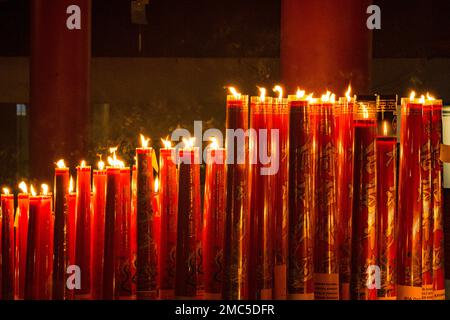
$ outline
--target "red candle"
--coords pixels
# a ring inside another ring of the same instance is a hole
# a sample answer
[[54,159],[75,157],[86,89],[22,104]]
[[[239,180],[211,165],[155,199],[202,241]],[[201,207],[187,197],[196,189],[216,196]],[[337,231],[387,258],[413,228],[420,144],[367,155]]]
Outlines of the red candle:
[[412,96],[409,98],[402,98],[401,121],[400,152],[399,185],[399,207],[398,211],[400,226],[399,224],[398,245],[398,300],[411,299],[422,299],[422,285],[421,258],[422,254],[421,237],[421,218],[422,214],[421,191],[421,181],[420,154],[422,135],[422,102]]
[[432,185],[431,134],[431,123],[432,103],[424,103],[422,109],[422,131],[420,155],[421,179],[422,216],[422,231],[421,229],[422,237],[422,299],[427,300],[433,300],[434,296],[432,274],[433,244],[433,224],[432,201]]
[[15,266],[16,270],[16,290],[18,299],[24,299],[25,293],[25,286],[26,264],[26,258],[28,227],[29,205],[29,197],[27,187],[24,181],[18,185],[22,192],[18,196],[18,205],[16,213],[16,240],[15,244],[16,250],[16,262]]
[[67,196],[69,189],[69,168],[65,167],[64,160],[60,160],[57,164],[58,168],[55,168],[55,182],[54,187],[55,201],[54,205],[55,209],[54,247],[53,273],[52,284],[52,299],[57,300],[63,300],[66,296],[67,267],[69,266],[69,254],[68,250],[69,246],[68,241],[68,211]]
[[115,296],[115,271],[116,263],[115,259],[116,217],[121,208],[121,190],[120,185],[121,179],[120,172],[120,168],[111,166],[106,169],[107,174],[106,191],[105,220],[104,243],[103,266],[103,280],[102,297],[106,300],[112,300]]
[[14,195],[9,193],[9,189],[4,188],[1,197],[2,223],[1,226],[1,251],[2,257],[1,264],[2,276],[1,280],[2,286],[2,294],[1,296],[3,300],[14,300],[14,226]]
[[39,261],[38,263],[39,226],[39,219],[41,205],[42,205],[40,196],[37,197],[32,185],[31,188],[31,195],[29,199],[29,221],[27,239],[27,246],[26,271],[25,282],[24,297],[26,300],[35,299],[39,299],[38,275],[36,271]]
[[115,296],[119,299],[129,299],[132,294],[131,285],[132,285],[131,262],[130,234],[131,212],[131,203],[130,168],[121,168],[120,173],[121,179],[120,183],[121,193],[121,210],[118,211],[116,215],[116,231],[115,250],[116,260],[115,281],[116,285]]
[[283,91],[280,86],[276,86],[274,90],[279,92],[279,97],[274,99],[272,104],[273,110],[272,129],[278,130],[279,136],[278,145],[274,140],[271,144],[272,161],[278,164],[278,171],[273,175],[274,183],[273,189],[278,191],[273,193],[274,199],[274,233],[275,237],[274,248],[274,288],[273,293],[273,299],[286,299],[287,294],[286,287],[286,282],[288,234],[288,152],[289,123],[288,100],[283,98]]
[[311,154],[312,148],[311,125],[309,120],[308,103],[303,91],[298,91],[297,95],[289,97],[289,185],[289,236],[288,240],[289,256],[289,261],[287,277],[287,289],[288,299],[297,300],[310,300],[314,299],[314,284],[313,273],[314,267],[313,254],[314,242],[312,202],[313,200],[311,166]]
[[[224,299],[246,299],[248,296],[248,267],[249,245],[249,195],[250,193],[248,179],[248,138],[238,139],[235,136],[227,134],[226,142],[227,158],[227,195],[224,242],[224,267],[222,293]],[[244,96],[234,91],[232,95],[227,95],[227,112],[226,129],[237,130],[242,130],[244,135],[248,128],[248,96]]]
[[433,226],[433,252],[432,263],[433,273],[432,271],[433,281],[434,299],[439,300],[445,299],[444,259],[444,238],[443,203],[442,199],[443,195],[442,184],[442,162],[440,159],[440,153],[442,138],[442,100],[435,100],[431,97],[427,95],[427,101],[432,105],[431,110],[431,150],[432,156],[431,160],[432,164],[432,173],[431,177],[432,183],[432,204]]
[[201,222],[199,219],[198,221],[200,208],[197,203],[197,198],[200,194],[200,186],[199,175],[196,173],[199,163],[195,161],[195,153],[199,151],[193,147],[193,141],[189,140],[185,147],[179,151],[180,160],[179,167],[178,209],[177,218],[177,243],[176,254],[175,297],[182,299],[192,299],[197,297],[198,275],[198,266],[197,262],[198,256],[197,231]]
[[103,261],[105,232],[105,218],[106,196],[106,184],[107,176],[103,161],[99,161],[98,166],[98,170],[93,170],[93,213],[91,231],[91,249],[92,255],[91,264],[92,298],[97,300],[102,298],[103,278],[102,274],[103,270]]
[[[73,177],[70,177],[69,185],[68,204],[68,221],[67,230],[69,242],[68,252],[69,256],[69,265],[75,265],[75,257],[76,235],[76,199],[77,195],[75,191],[73,193],[74,187]],[[74,292],[72,292],[71,295],[73,297]]]
[[148,140],[141,135],[142,147],[136,149],[137,167],[137,299],[157,299],[157,249],[156,236],[154,232],[154,224],[155,212],[153,208],[151,196],[153,185],[153,178],[152,157],[153,149],[148,146]]
[[225,149],[218,146],[217,142],[214,139],[207,152],[205,182],[204,204],[203,225],[203,266],[205,286],[205,299],[221,299],[222,275],[223,271],[222,264],[224,224],[225,212],[225,203],[226,197],[225,192],[226,188],[225,163]]
[[52,194],[48,192],[48,186],[44,184],[42,186],[42,193],[40,197],[40,205],[37,218],[38,222],[37,243],[36,266],[35,270],[37,278],[37,299],[44,300],[51,300],[52,278],[53,256],[53,225],[52,202]]
[[157,176],[154,181],[154,188],[152,194],[151,193],[152,199],[152,207],[155,214],[153,226],[156,241],[157,255],[157,287],[159,292],[160,284],[160,274],[159,265],[161,246],[161,219],[160,200],[159,185],[159,181]]
[[137,185],[136,187],[137,179],[137,175],[136,166],[135,163],[132,167],[131,195],[131,214],[130,235],[130,239],[131,259],[132,265],[131,263],[132,283],[132,294],[135,298],[136,294],[136,270],[137,248],[137,207],[136,209],[137,201]]
[[[251,240],[249,244],[251,248],[249,254],[249,298],[254,299],[272,299],[274,270],[274,244],[275,240],[274,233],[275,214],[272,213],[275,208],[274,203],[275,198],[270,191],[271,186],[274,187],[275,175],[264,174],[265,165],[258,155],[265,157],[272,155],[270,140],[270,135],[271,121],[273,117],[272,102],[272,98],[264,96],[265,92],[265,88],[260,88],[262,95],[259,97],[251,97],[251,108],[250,123],[253,133],[250,138],[249,145],[251,152],[252,161],[249,167],[251,179],[251,184],[254,191],[250,196],[250,234]],[[278,161],[273,156],[272,161]]]
[[315,199],[314,203],[315,223],[314,279],[315,295],[315,299],[339,299],[339,277],[338,254],[336,227],[336,215],[337,211],[336,200],[336,181],[335,136],[333,113],[334,95],[328,92],[327,94],[322,96],[321,100],[315,99],[310,100],[310,110],[312,118],[313,130],[313,159],[314,165],[313,169],[315,180],[314,185]]
[[355,100],[350,95],[350,86],[345,97],[339,99],[339,103],[336,105],[335,112],[336,137],[337,165],[337,238],[339,249],[339,262],[340,290],[339,294],[341,300],[350,300],[351,256],[352,228],[353,192],[353,165],[354,143],[353,110]]
[[160,149],[160,197],[161,225],[160,244],[161,242],[159,261],[160,287],[160,299],[173,299],[175,295],[175,281],[176,259],[177,228],[178,187],[176,162],[175,155],[175,149],[170,147],[170,141],[164,141],[165,147]]
[[352,254],[351,295],[352,299],[365,300],[375,300],[377,297],[377,290],[375,281],[375,277],[371,278],[373,268],[378,264],[377,239],[377,211],[376,202],[377,198],[376,153],[376,134],[377,130],[376,115],[376,100],[375,96],[370,96],[366,97],[358,96],[357,106],[354,115],[355,138],[354,181],[353,225]]
[[89,298],[91,291],[90,285],[91,281],[90,269],[91,265],[91,229],[91,206],[90,202],[91,198],[91,167],[86,165],[84,161],[82,161],[81,165],[77,167],[77,199],[76,242],[76,248],[75,259],[76,263],[80,268],[82,274],[81,281],[81,288],[75,292],[81,297],[78,298],[84,299]]
[[397,163],[397,140],[392,128],[387,121],[383,121],[383,131],[378,133],[376,144],[377,160],[377,191],[378,229],[379,245],[378,249],[380,272],[381,270],[381,287],[378,291],[378,299],[383,300],[396,300],[397,296],[397,245],[396,241],[397,219],[397,183],[396,179]]

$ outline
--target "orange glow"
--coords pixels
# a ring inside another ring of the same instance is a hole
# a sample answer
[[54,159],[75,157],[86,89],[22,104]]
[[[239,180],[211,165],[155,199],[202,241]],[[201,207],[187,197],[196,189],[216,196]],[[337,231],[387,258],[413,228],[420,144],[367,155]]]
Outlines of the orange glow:
[[167,149],[171,148],[171,142],[168,138],[168,136],[166,139],[162,139],[161,137],[161,140],[165,149],[166,147]]
[[96,164],[98,165],[98,169],[101,170],[103,170],[105,166],[105,163],[101,160]]
[[425,96],[423,95],[422,94],[419,100],[419,103],[424,104],[425,102]]
[[86,166],[86,161],[84,160],[82,160],[80,164],[81,169],[82,168],[85,168]]
[[210,138],[211,144],[209,144],[209,148],[213,149],[217,149],[219,148],[219,144],[217,138],[213,137]]
[[9,189],[5,187],[6,188],[1,189],[3,190],[3,194],[5,195],[9,195],[10,193]]
[[283,98],[283,89],[280,85],[276,85],[273,89],[274,92],[278,92],[278,98],[281,99]]
[[388,130],[386,121],[384,121],[383,124],[383,135],[386,136],[388,135]]
[[346,97],[348,102],[352,101],[351,100],[351,85],[349,84],[348,88],[345,94]]
[[49,188],[47,184],[42,184],[41,187],[42,191],[42,195],[47,196],[48,194]]
[[194,146],[195,141],[195,137],[193,137],[186,139],[187,138],[183,138],[184,148],[187,149],[192,149]]
[[154,182],[154,191],[155,193],[159,191],[159,180],[157,176]]
[[335,94],[334,94],[329,91],[326,92],[326,93],[321,96],[321,102],[324,103],[330,102],[333,103],[335,102]]
[[28,194],[28,189],[27,185],[23,180],[21,183],[20,181],[18,188],[19,186],[19,188],[23,194]]
[[229,88],[228,86],[229,93],[234,96],[235,99],[240,99],[241,97],[241,93],[238,92],[234,87],[230,86]]
[[149,143],[150,139],[151,138],[146,138],[144,135],[140,134],[141,146],[143,148],[148,148]]
[[436,99],[427,92],[426,95],[427,100],[428,100],[432,101]]
[[297,99],[301,99],[305,97],[305,90],[301,90],[299,87],[296,92],[296,97]]
[[30,191],[32,196],[35,197],[37,194],[33,186],[34,185],[30,185]]
[[66,166],[64,160],[65,159],[61,159],[56,163],[58,169],[59,168],[66,168]]
[[415,91],[411,91],[410,96],[409,97],[410,101],[414,100],[416,94]]
[[262,87],[257,88],[259,89],[260,95],[260,99],[263,103],[265,101],[266,93],[266,89]]

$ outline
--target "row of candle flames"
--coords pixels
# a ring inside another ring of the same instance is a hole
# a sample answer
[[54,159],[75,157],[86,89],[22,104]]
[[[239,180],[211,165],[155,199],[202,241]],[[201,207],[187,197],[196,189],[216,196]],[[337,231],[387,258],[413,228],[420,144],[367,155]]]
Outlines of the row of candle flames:
[[[296,93],[296,98],[301,99],[305,99],[310,103],[320,102],[324,103],[328,102],[333,103],[335,102],[335,95],[328,91],[318,99],[313,97],[313,94],[306,95],[305,90],[298,90]],[[125,168],[124,162],[117,158],[116,154],[117,148],[110,148],[111,157],[110,155],[107,160],[110,167],[117,168]],[[241,94],[233,87],[229,87],[230,94],[236,99],[241,99]],[[185,148],[192,150],[194,143],[194,138],[184,140]],[[48,184],[42,184],[41,187],[42,191],[41,196],[50,196]],[[24,195],[28,194],[28,189],[26,183],[23,181],[19,184],[19,188]],[[141,144],[143,148],[148,148],[149,143],[149,139],[141,135]],[[283,90],[280,86],[276,86],[273,90],[279,94],[278,98],[283,98]],[[266,89],[260,87],[260,100],[264,101],[266,97]],[[345,95],[345,97],[349,103],[354,98],[350,95],[351,91],[350,85]],[[209,147],[213,149],[219,148],[219,144],[216,139],[212,138],[212,142]],[[430,100],[435,100],[428,93],[427,96],[422,95],[420,98],[420,103],[424,103],[425,99]],[[61,169],[66,167],[65,161],[61,159],[56,164],[57,168]],[[98,170],[104,170],[105,164],[100,157],[98,164]],[[171,141],[162,139],[165,148],[171,148]],[[71,176],[70,179],[69,193],[73,193],[73,180]],[[158,178],[156,178],[154,182],[154,192],[158,192]],[[3,195],[7,196],[10,194],[10,190],[6,186],[3,190]],[[35,197],[37,194],[32,184],[30,190],[31,195]],[[86,161],[81,161],[79,168],[87,168]],[[368,118],[368,110],[363,108],[363,118]],[[415,98],[415,94],[413,91],[409,97],[412,102]],[[387,135],[387,129],[384,125],[384,135]]]

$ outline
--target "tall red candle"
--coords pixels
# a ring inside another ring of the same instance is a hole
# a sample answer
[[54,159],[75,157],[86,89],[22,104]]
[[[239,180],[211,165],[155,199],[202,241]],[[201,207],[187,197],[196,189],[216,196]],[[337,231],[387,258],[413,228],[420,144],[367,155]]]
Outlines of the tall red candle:
[[175,155],[175,149],[170,147],[170,142],[165,141],[165,148],[160,148],[160,190],[161,230],[160,239],[161,247],[159,252],[160,296],[161,299],[173,299],[175,296],[175,281],[176,259],[177,229],[177,212],[178,190],[177,171]]
[[[235,92],[227,97],[227,108],[226,123],[227,135],[226,139],[227,161],[227,195],[224,242],[224,267],[222,293],[224,299],[246,299],[248,296],[248,266],[249,244],[250,239],[249,234],[249,195],[250,193],[248,181],[248,138],[244,135],[248,128],[248,97]],[[229,129],[242,133],[242,139],[237,139]]]
[[312,148],[311,125],[309,120],[308,103],[302,92],[298,92],[297,96],[289,96],[289,200],[289,224],[288,243],[289,253],[287,279],[287,289],[288,299],[297,300],[310,300],[314,299],[314,269],[313,252],[314,248],[313,215],[312,204],[313,198],[311,167],[311,156]]
[[116,289],[115,294],[117,299],[129,299],[132,294],[131,254],[130,239],[131,207],[131,203],[130,168],[121,168],[120,173],[121,179],[120,183],[121,193],[121,210],[118,211],[116,217],[116,230],[115,251],[116,259],[115,257],[116,264],[115,277]]
[[106,168],[107,173],[106,192],[105,219],[104,244],[103,265],[103,281],[102,296],[104,300],[114,300],[116,287],[115,281],[116,257],[115,252],[116,242],[115,244],[116,236],[116,216],[121,209],[121,192],[120,183],[121,179],[120,172],[120,168],[112,166]]
[[[275,199],[271,192],[270,188],[274,187],[275,175],[264,174],[264,170],[267,170],[266,165],[261,157],[267,157],[272,155],[270,140],[270,135],[271,121],[273,116],[272,107],[272,98],[261,95],[260,97],[251,97],[251,105],[250,124],[252,132],[249,143],[252,161],[249,167],[253,192],[250,196],[250,235],[251,239],[250,243],[249,262],[249,298],[254,299],[272,299],[274,279],[274,253],[275,231],[274,226],[276,213],[274,203]],[[272,161],[278,161],[279,159],[272,158]],[[266,90],[262,88],[259,90]]]
[[2,276],[1,280],[2,284],[2,300],[14,300],[14,226],[14,195],[9,193],[8,189],[4,187],[1,197],[2,222],[1,227],[2,230],[1,235],[1,251],[2,257],[1,264]]
[[145,138],[141,137],[142,143],[142,148],[136,148],[137,168],[137,299],[157,299],[157,247],[156,238],[154,230],[154,222],[155,212],[153,209],[151,196],[153,187],[153,178],[152,157],[153,149],[147,146],[148,142]]
[[352,232],[353,189],[353,169],[354,139],[353,114],[353,109],[355,101],[354,97],[350,97],[350,87],[345,97],[339,99],[339,103],[335,107],[336,142],[337,160],[337,238],[339,249],[339,254],[340,300],[346,300],[350,299],[351,252]]
[[200,208],[197,203],[197,198],[200,194],[200,184],[199,177],[196,172],[196,167],[199,167],[199,163],[195,161],[195,153],[199,151],[194,147],[191,141],[187,146],[179,151],[179,175],[178,180],[179,184],[178,193],[177,229],[176,267],[175,284],[175,297],[180,298],[191,299],[197,297],[198,281],[198,274],[197,231],[201,222],[197,220],[200,216],[199,212]]
[[106,185],[107,175],[103,161],[99,161],[98,170],[93,170],[93,213],[91,231],[91,253],[92,251],[91,268],[92,298],[97,300],[102,298],[103,278],[103,267],[105,231],[105,219],[106,197]]
[[157,289],[159,293],[160,286],[160,276],[159,269],[160,261],[159,263],[160,258],[161,244],[161,205],[159,189],[159,179],[156,177],[154,181],[154,187],[151,193],[152,202],[152,206],[155,215],[153,223],[153,228],[156,241],[157,259]]
[[18,185],[22,192],[18,196],[18,205],[16,213],[16,219],[17,223],[16,228],[16,239],[15,243],[16,251],[16,262],[15,266],[16,272],[16,291],[18,299],[24,299],[25,291],[26,260],[27,241],[28,227],[29,205],[29,197],[27,188],[26,183],[22,182]]
[[315,299],[339,299],[339,277],[338,254],[336,227],[337,226],[336,219],[337,207],[336,200],[336,176],[335,135],[333,113],[333,104],[334,96],[328,93],[319,100],[315,99],[310,101],[311,114],[314,127],[313,131],[314,169],[315,183],[314,181],[315,195],[314,208],[315,216],[314,277]]
[[85,165],[84,160],[79,167],[77,166],[77,199],[76,242],[76,253],[75,260],[83,275],[81,279],[81,288],[75,292],[82,299],[89,298],[91,291],[91,276],[90,272],[91,264],[91,205],[91,167]]
[[377,160],[377,191],[378,229],[378,243],[379,241],[378,254],[381,277],[381,287],[377,294],[379,300],[395,300],[397,297],[397,245],[396,241],[397,229],[397,151],[397,141],[393,127],[384,120],[382,132],[378,132],[376,144]]
[[432,200],[432,176],[431,131],[432,104],[428,103],[424,103],[422,109],[422,131],[420,155],[421,179],[421,196],[422,206],[421,229],[422,237],[422,299],[427,300],[433,300],[434,296],[432,274],[433,244],[433,223]]
[[55,212],[54,241],[52,289],[52,300],[63,300],[66,296],[67,267],[69,266],[69,242],[67,230],[68,230],[68,210],[67,197],[69,190],[69,168],[65,167],[64,161],[60,160],[57,164],[58,166],[55,170],[55,175],[54,192],[55,198],[54,202]]
[[226,188],[225,163],[225,149],[218,146],[217,142],[213,141],[207,152],[205,182],[204,204],[203,223],[203,264],[205,287],[205,299],[221,299],[222,275],[223,271],[222,264],[224,224],[225,212],[225,192]]
[[273,107],[272,130],[278,130],[279,135],[278,146],[275,141],[271,145],[272,161],[278,164],[278,171],[273,175],[274,183],[273,189],[278,191],[273,193],[274,199],[274,233],[275,237],[274,248],[274,278],[273,299],[286,299],[287,292],[286,289],[286,278],[288,251],[288,171],[288,153],[289,123],[288,100],[282,97],[283,93],[281,87],[277,86],[274,89],[280,93],[278,98],[274,98],[272,106]]
[[38,261],[39,220],[41,204],[41,197],[37,196],[32,185],[31,187],[31,195],[29,199],[29,220],[27,237],[26,270],[25,282],[24,297],[27,300],[39,298],[38,293],[39,293],[37,269]]
[[376,202],[377,196],[376,155],[376,134],[377,130],[376,115],[376,100],[375,96],[368,96],[366,97],[358,96],[357,105],[354,114],[355,139],[354,170],[354,181],[353,224],[351,284],[350,289],[352,299],[365,300],[375,300],[377,297],[377,290],[375,280],[371,278],[373,268],[378,265],[377,212]]
[[432,183],[432,204],[433,226],[433,247],[432,268],[434,299],[439,300],[445,299],[444,259],[444,236],[443,205],[443,191],[442,186],[443,182],[442,171],[442,162],[440,159],[440,152],[442,140],[442,100],[435,100],[427,95],[427,101],[432,105],[431,110],[431,150],[432,156],[431,160],[432,164],[432,173],[431,177]]
[[37,219],[38,221],[37,251],[36,260],[36,268],[35,270],[37,278],[37,299],[44,300],[51,300],[52,280],[53,254],[53,225],[52,202],[52,194],[48,192],[48,186],[44,184],[42,186],[42,194],[40,197],[40,205]]
[[135,163],[132,167],[132,171],[131,194],[131,203],[132,207],[131,212],[130,237],[131,258],[132,263],[131,267],[132,277],[132,295],[136,297],[136,281],[137,283],[136,274],[137,247],[137,207],[136,209],[137,201],[137,173],[136,166]]
[[[74,183],[72,177],[70,177],[69,185],[68,202],[68,226],[67,224],[68,230],[67,230],[69,241],[69,249],[68,247],[69,263],[71,265],[75,265],[76,230],[76,196],[77,198],[76,192],[73,192],[74,188]],[[71,295],[73,297],[74,292],[72,292]]]
[[422,271],[421,220],[422,213],[421,192],[421,182],[420,153],[423,127],[422,124],[422,102],[417,99],[412,98],[402,98],[401,119],[400,154],[399,181],[399,196],[398,221],[402,223],[399,225],[398,244],[398,300],[411,299],[422,299]]

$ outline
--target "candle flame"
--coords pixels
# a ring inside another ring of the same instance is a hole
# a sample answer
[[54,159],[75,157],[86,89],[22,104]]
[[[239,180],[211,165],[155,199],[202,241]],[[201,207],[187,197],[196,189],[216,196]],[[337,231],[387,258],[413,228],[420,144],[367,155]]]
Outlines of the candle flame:
[[164,148],[171,148],[171,142],[168,138],[168,137],[165,139],[161,138],[161,140],[163,144]]
[[5,195],[9,195],[10,193],[9,188],[6,188],[6,187],[1,190],[3,190],[3,194]]
[[140,134],[140,136],[141,144],[142,148],[148,148],[149,143],[150,139],[151,138],[146,138],[144,135]]
[[35,197],[37,194],[33,186],[34,185],[30,185],[30,191],[32,196]]
[[428,100],[432,101],[436,99],[427,92],[426,94],[427,100]]
[[27,185],[24,181],[22,181],[18,184],[20,185],[18,186],[22,193],[24,194],[28,194],[28,190]]
[[262,87],[257,88],[259,89],[260,95],[260,99],[263,103],[265,101],[266,93],[266,89]]
[[301,90],[300,88],[297,88],[296,94],[296,98],[299,99],[300,99],[304,98],[305,94],[305,90]]
[[367,107],[364,105],[362,105],[363,118],[366,119],[370,118],[369,117],[369,113]]
[[283,89],[280,85],[276,85],[273,89],[274,92],[278,92],[279,95],[278,96],[279,99],[282,99],[283,97]]
[[422,94],[419,100],[420,103],[423,104],[425,103],[425,96],[423,95]]
[[42,195],[47,196],[48,194],[49,188],[47,184],[43,184],[41,185],[42,191]]
[[112,167],[116,168],[120,168],[121,166],[121,162],[117,157],[116,152],[118,148],[116,147],[111,147],[109,150],[110,153],[112,153],[112,157],[110,156],[108,156],[107,160],[109,165]]
[[86,161],[84,160],[82,160],[80,164],[81,169],[82,168],[85,168],[86,166]]
[[210,148],[213,149],[217,149],[219,148],[219,144],[217,138],[213,137],[210,138],[211,143],[209,145]]
[[98,169],[101,170],[103,170],[105,166],[105,163],[101,160],[99,160],[97,166],[98,164]]
[[351,92],[351,85],[349,84],[348,88],[345,94],[346,97],[348,102],[352,101],[351,100],[351,94],[350,96]]
[[307,100],[311,103],[312,102],[314,98],[313,97],[314,93],[309,93],[311,94],[307,95],[306,100]]
[[183,142],[186,149],[192,149],[194,146],[195,141],[195,137],[191,137],[187,139],[185,138],[183,138]]
[[65,159],[61,159],[56,163],[58,169],[59,168],[65,168],[66,166],[64,160]]
[[70,176],[69,187],[69,193],[73,193],[74,187],[74,181],[72,176]]
[[241,93],[238,92],[234,87],[230,86],[229,88],[228,86],[229,93],[234,96],[235,99],[240,99],[241,97]]
[[411,91],[410,96],[409,97],[410,101],[414,100],[416,94],[415,91]]
[[155,193],[159,191],[159,181],[158,177],[156,177],[154,183],[154,191]]
[[383,123],[383,132],[384,136],[387,136],[388,134],[387,122],[385,120]]

